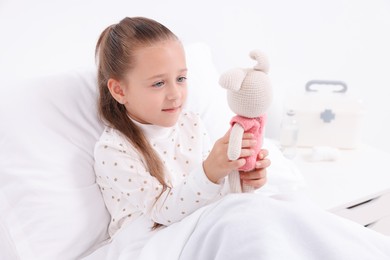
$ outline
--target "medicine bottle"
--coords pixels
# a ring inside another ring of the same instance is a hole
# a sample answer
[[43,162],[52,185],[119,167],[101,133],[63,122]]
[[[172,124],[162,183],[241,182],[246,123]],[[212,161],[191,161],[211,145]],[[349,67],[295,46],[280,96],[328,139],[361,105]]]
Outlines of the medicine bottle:
[[280,142],[281,150],[284,156],[289,159],[293,159],[296,155],[297,151],[297,143],[299,127],[294,110],[288,109],[282,119],[281,126],[280,138]]

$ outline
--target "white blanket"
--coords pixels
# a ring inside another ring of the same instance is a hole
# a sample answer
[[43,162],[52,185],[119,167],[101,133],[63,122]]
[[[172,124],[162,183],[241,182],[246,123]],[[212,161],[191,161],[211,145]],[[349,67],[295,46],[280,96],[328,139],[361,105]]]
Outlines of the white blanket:
[[358,259],[390,259],[390,238],[345,219],[340,218],[317,207],[296,194],[287,194],[276,197],[270,197],[259,194],[234,194],[199,210],[180,222],[153,233],[136,243],[129,240],[130,234],[138,231],[123,229],[119,235],[98,254],[91,255],[89,259],[111,259],[170,260],[181,259],[185,260],[198,259],[206,260],[253,259]]

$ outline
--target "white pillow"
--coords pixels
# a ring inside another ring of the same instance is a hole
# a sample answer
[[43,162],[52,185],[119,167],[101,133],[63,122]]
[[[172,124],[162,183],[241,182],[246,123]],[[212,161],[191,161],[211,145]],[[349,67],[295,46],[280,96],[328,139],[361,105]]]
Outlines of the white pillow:
[[18,255],[22,259],[76,259],[85,251],[107,237],[107,225],[109,217],[95,179],[93,169],[93,146],[103,130],[96,116],[96,104],[95,78],[93,72],[85,70],[18,82],[14,79],[1,87],[0,118],[2,125],[0,129],[0,172],[0,201],[4,210],[2,216],[12,238]]

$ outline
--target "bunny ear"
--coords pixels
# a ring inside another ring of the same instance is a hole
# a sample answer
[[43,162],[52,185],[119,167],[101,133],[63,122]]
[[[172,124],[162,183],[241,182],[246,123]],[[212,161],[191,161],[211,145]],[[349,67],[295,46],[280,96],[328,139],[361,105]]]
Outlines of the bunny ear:
[[234,91],[238,91],[241,87],[241,85],[246,76],[246,71],[245,71],[241,69],[232,69],[220,75],[219,83],[223,88]]
[[258,50],[254,50],[250,52],[250,56],[252,59],[257,61],[257,63],[254,67],[255,70],[263,71],[264,73],[268,73],[269,69],[269,64],[267,56],[262,52]]

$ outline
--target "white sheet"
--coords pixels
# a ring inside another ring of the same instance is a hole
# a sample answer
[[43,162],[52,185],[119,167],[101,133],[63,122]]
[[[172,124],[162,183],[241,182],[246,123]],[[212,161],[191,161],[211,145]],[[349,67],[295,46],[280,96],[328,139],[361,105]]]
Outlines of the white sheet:
[[6,223],[4,216],[6,212],[6,202],[0,190],[0,259],[19,259],[16,249],[7,226]]
[[142,240],[138,244],[134,244],[126,238],[137,230],[129,230],[123,229],[120,235],[115,238],[113,242],[100,250],[101,255],[95,254],[85,259],[138,259],[142,260],[209,259],[217,260],[242,259],[347,259],[390,259],[390,238],[368,229],[348,220],[341,218],[318,208],[299,195],[290,193],[273,197],[264,196],[260,194],[237,194],[229,195],[217,202],[199,210],[180,222],[154,233]]

